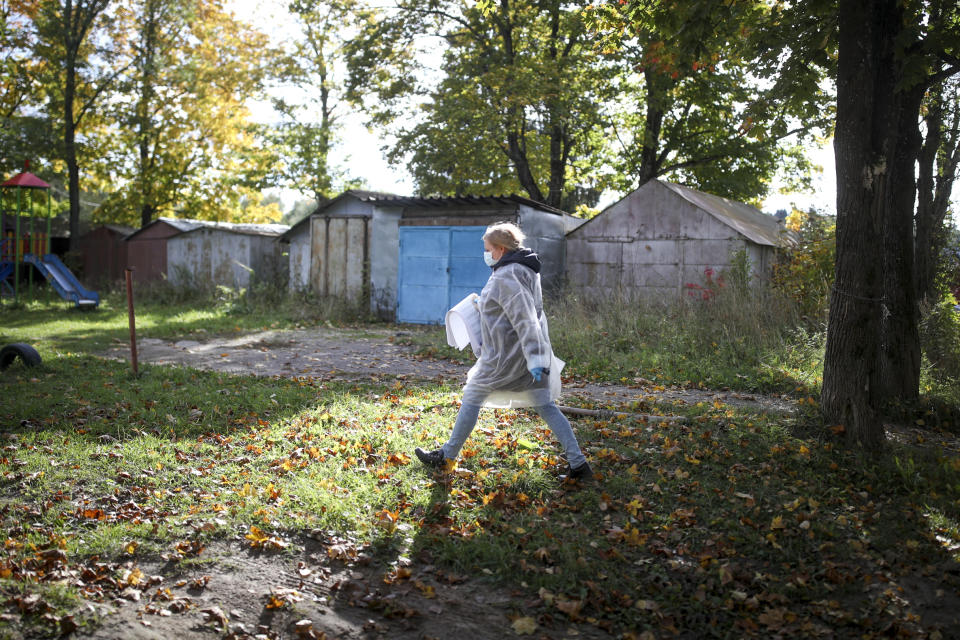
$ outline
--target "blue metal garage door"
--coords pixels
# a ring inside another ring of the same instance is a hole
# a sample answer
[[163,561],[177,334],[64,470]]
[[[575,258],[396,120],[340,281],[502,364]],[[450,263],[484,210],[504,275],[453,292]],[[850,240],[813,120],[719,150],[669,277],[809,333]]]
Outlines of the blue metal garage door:
[[447,310],[471,292],[480,292],[490,274],[490,269],[483,261],[482,236],[486,228],[482,226],[454,227],[411,227],[399,227],[399,274],[397,321],[424,324],[442,323]]

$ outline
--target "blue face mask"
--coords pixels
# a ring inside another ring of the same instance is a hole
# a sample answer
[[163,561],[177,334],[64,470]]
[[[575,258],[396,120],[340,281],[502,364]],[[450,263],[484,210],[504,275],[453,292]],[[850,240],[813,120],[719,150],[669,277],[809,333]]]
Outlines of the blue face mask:
[[490,251],[484,251],[483,257],[484,261],[489,267],[493,267],[499,261],[494,259]]

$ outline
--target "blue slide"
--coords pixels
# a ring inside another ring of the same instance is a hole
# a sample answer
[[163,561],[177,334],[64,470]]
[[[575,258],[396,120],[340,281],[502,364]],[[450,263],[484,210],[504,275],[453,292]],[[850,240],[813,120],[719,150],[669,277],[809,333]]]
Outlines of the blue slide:
[[97,307],[101,301],[98,293],[85,289],[75,276],[55,254],[47,254],[41,257],[28,253],[23,255],[23,262],[36,266],[64,300],[73,301],[78,308],[86,308]]
[[12,262],[6,261],[0,261],[0,298],[4,295],[13,296],[14,290],[12,284],[8,281],[14,273],[14,267]]

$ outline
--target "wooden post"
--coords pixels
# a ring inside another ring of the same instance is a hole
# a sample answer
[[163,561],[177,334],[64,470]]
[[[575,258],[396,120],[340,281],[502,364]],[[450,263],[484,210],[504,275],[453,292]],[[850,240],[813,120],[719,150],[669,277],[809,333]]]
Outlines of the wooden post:
[[125,275],[127,296],[128,308],[128,314],[130,334],[131,358],[132,368],[134,375],[138,375],[138,368],[137,351],[135,331],[135,317],[133,299],[132,276],[133,268],[129,267],[125,269]]

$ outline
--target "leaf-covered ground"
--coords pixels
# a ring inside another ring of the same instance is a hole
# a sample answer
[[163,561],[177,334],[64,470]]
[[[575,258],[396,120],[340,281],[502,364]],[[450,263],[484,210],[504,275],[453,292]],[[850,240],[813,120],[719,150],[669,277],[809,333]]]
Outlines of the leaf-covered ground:
[[618,398],[599,408],[687,417],[686,423],[614,414],[609,418],[580,417],[573,424],[599,476],[587,486],[561,484],[559,451],[541,421],[520,411],[485,411],[455,471],[434,475],[410,459],[414,446],[431,446],[445,438],[457,411],[458,386],[397,380],[346,382],[304,377],[257,377],[147,365],[136,379],[124,364],[86,356],[56,355],[36,370],[15,366],[0,375],[0,418],[4,436],[0,468],[0,591],[5,608],[0,618],[0,636],[185,637],[368,637],[727,637],[959,637],[960,461],[953,452],[921,442],[894,443],[885,455],[868,460],[841,449],[828,437],[804,437],[802,418],[789,422],[722,402],[674,403],[647,387],[630,406]]

